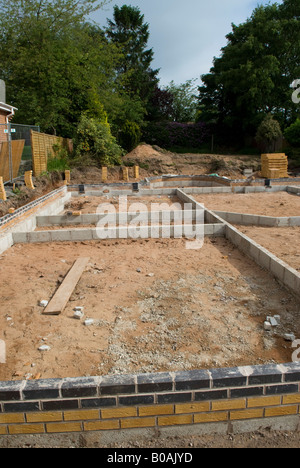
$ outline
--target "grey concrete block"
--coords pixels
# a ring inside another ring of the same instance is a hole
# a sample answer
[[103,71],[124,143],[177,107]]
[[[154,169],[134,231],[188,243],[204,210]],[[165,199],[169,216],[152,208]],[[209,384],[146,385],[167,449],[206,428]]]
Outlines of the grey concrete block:
[[281,217],[277,218],[277,226],[280,227],[286,227],[290,225],[290,218],[286,217]]
[[290,220],[289,225],[292,226],[300,226],[300,216],[295,216],[297,217],[290,217],[289,220]]
[[298,295],[300,295],[300,290],[296,288],[299,284],[299,280],[300,276],[298,272],[292,268],[288,266],[285,267],[283,282],[285,285]]
[[51,232],[51,240],[52,242],[71,241],[72,239],[70,230],[54,230],[52,231]]
[[270,264],[271,260],[270,253],[265,249],[261,247],[260,250],[258,259],[258,263],[261,267],[266,269],[269,270],[270,268]]
[[12,233],[8,233],[0,238],[0,254],[2,254],[4,252],[12,246],[14,242],[13,235]]
[[78,229],[70,230],[71,238],[70,240],[75,241],[86,241],[91,240],[93,239],[92,230],[93,229],[88,228],[86,229]]
[[269,269],[272,274],[281,282],[285,281],[284,280],[285,271],[286,267],[286,264],[279,259],[271,255],[270,258],[270,265]]
[[41,231],[39,232],[30,232],[27,234],[27,238],[29,243],[38,243],[51,242],[51,235],[52,231]]
[[249,247],[249,254],[253,260],[257,263],[259,263],[259,258],[260,252],[261,250],[259,245],[254,242],[252,242]]

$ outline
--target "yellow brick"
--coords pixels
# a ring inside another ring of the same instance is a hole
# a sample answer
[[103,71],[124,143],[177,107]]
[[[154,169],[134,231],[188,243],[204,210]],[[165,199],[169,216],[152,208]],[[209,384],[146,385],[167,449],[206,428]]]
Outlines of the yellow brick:
[[24,417],[24,415],[20,413],[16,413],[18,414],[0,414],[0,424],[7,423],[23,423],[25,422]]
[[197,423],[213,422],[226,421],[228,420],[228,413],[226,412],[210,412],[212,413],[195,414],[194,417],[194,422]]
[[158,425],[161,426],[171,426],[175,425],[192,424],[193,422],[193,415],[174,415],[176,416],[172,416],[158,417]]
[[210,407],[209,406],[209,402],[205,402],[201,403],[183,404],[179,404],[175,406],[175,413],[177,414],[190,413],[205,412],[209,411]]
[[77,422],[72,422],[74,423],[52,423],[46,424],[46,427],[47,433],[55,433],[74,432],[80,432],[81,430],[81,423]]
[[286,415],[297,414],[298,408],[297,406],[279,406],[281,407],[270,408],[266,408],[265,413],[265,417],[268,417]]
[[141,418],[125,419],[121,419],[121,428],[129,428],[148,427],[152,427],[156,425],[156,418],[152,417],[153,418]]
[[174,414],[174,406],[172,405],[159,405],[155,406],[151,406],[141,407],[139,409],[139,416],[146,416],[163,415]]
[[0,426],[0,435],[6,435],[7,434],[6,427],[7,426]]
[[242,409],[246,407],[246,400],[242,399],[244,400],[232,400],[216,401],[212,402],[212,410],[214,411],[225,410],[238,409]]
[[27,422],[32,422],[30,423],[37,422],[54,422],[62,421],[62,413],[58,412],[46,412],[44,413],[27,413],[26,418]]
[[99,419],[99,410],[80,410],[78,411],[65,411],[64,414],[64,420],[67,421],[76,421],[83,420],[81,421],[88,420]]
[[33,434],[44,433],[44,425],[42,424],[19,424],[17,425],[10,425],[8,426],[9,432],[9,434]]
[[[300,394],[295,394],[293,395],[289,395],[283,396],[283,404],[287,404],[300,403]],[[1,415],[0,417],[1,419]]]
[[263,409],[247,409],[249,410],[240,411],[236,411],[230,412],[230,419],[233,420],[252,419],[258,418],[262,418],[263,416]]
[[248,400],[248,406],[249,408],[260,407],[271,406],[280,405],[281,401],[281,396],[272,396],[268,397],[250,398]]
[[88,422],[84,423],[84,430],[87,431],[109,430],[114,429],[119,429],[119,420],[111,420],[107,421],[98,421]]
[[126,408],[121,408],[105,409],[101,410],[101,415],[103,419],[121,418],[126,417],[132,417],[137,416],[137,410],[136,408],[128,407],[124,407]]

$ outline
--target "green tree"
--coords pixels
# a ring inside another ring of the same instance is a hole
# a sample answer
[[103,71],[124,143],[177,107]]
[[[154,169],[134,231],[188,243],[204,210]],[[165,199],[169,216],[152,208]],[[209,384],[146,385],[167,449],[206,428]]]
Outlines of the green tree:
[[271,114],[268,114],[262,122],[258,128],[256,136],[256,141],[262,145],[262,149],[268,152],[274,152],[276,148],[276,144],[282,136],[282,134],[279,122],[275,120]]
[[119,141],[122,147],[123,148],[127,150],[129,152],[132,150],[139,144],[141,136],[141,130],[139,126],[134,122],[132,122],[126,121],[122,128],[121,129],[119,136]]
[[84,113],[81,118],[77,128],[75,142],[75,158],[83,159],[90,158],[96,162],[100,166],[108,166],[117,164],[121,164],[121,157],[123,154],[123,150],[117,143],[116,139],[111,133],[110,126],[105,118],[101,120],[99,119],[91,118]]
[[237,141],[239,135],[243,141],[246,136],[254,136],[257,128],[260,123],[268,113],[272,113],[282,126],[287,126],[289,122],[294,121],[299,111],[291,99],[292,91],[290,85],[300,74],[300,5],[299,0],[284,0],[282,4],[275,4],[257,7],[250,18],[244,23],[238,26],[232,24],[232,32],[226,36],[228,41],[219,58],[214,58],[213,66],[209,73],[202,76],[203,86],[200,87],[200,107],[203,116],[208,122],[217,123],[217,129]]
[[284,132],[284,136],[288,142],[289,143],[293,146],[300,148],[300,119],[297,119],[292,125],[287,128],[286,128]]
[[153,60],[153,50],[147,48],[149,37],[149,25],[144,22],[144,16],[137,7],[124,5],[120,8],[117,6],[114,7],[114,20],[108,20],[108,26],[106,30],[106,34],[110,41],[121,49],[123,57],[118,66],[118,81],[119,85],[124,91],[126,95],[139,99],[143,106],[145,112],[150,98],[158,82],[157,75],[159,70],[154,70],[150,67]]
[[197,109],[197,88],[195,79],[191,79],[177,86],[173,80],[166,88],[166,91],[170,93],[173,97],[172,104],[172,120],[179,122],[194,122],[196,117]]
[[86,22],[86,16],[100,7],[107,1],[89,0],[13,0],[9,2],[0,0],[0,76],[6,81],[8,101],[19,109],[16,115],[16,122],[39,125],[45,131],[71,137],[83,111],[88,111],[96,117],[103,112],[103,107],[98,89],[107,89],[109,79],[112,87],[113,83],[117,53],[112,46],[108,44],[102,31],[97,27]]

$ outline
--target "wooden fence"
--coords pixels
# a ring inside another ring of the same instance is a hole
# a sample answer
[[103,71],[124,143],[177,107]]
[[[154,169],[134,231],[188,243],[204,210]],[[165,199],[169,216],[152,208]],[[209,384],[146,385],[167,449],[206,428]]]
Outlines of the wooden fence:
[[[18,177],[19,170],[23,151],[25,142],[25,140],[12,140],[11,143],[12,167],[12,174],[14,178]],[[9,157],[9,142],[4,142],[0,144],[0,175],[3,179],[3,182],[7,182],[10,181],[10,171],[9,164],[10,166]]]
[[32,162],[33,160],[33,173],[35,177],[36,177],[47,171],[47,166],[48,158],[53,158],[55,155],[53,148],[54,145],[61,145],[67,149],[70,153],[72,141],[70,140],[59,137],[38,132],[31,130]]

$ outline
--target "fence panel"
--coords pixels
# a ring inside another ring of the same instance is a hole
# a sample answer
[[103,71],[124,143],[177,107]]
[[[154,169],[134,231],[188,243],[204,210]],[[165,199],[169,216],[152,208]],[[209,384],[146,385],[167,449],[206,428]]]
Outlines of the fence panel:
[[19,177],[23,176],[25,172],[32,169],[32,156],[30,136],[30,129],[40,130],[38,126],[33,126],[8,123],[10,124],[0,124],[0,177],[2,177],[4,183],[12,182]]
[[9,147],[9,142],[3,142],[1,146],[0,155],[0,174],[3,178],[3,181],[6,182],[10,181],[11,178],[14,179],[18,177],[21,161],[22,156],[25,142],[25,140],[16,140],[11,142],[11,158],[10,160]]
[[53,145],[59,144],[63,144],[63,138],[34,131],[31,131],[31,140],[33,160],[33,166],[34,176],[37,177],[42,173],[47,171],[47,166],[48,158],[54,157]]

